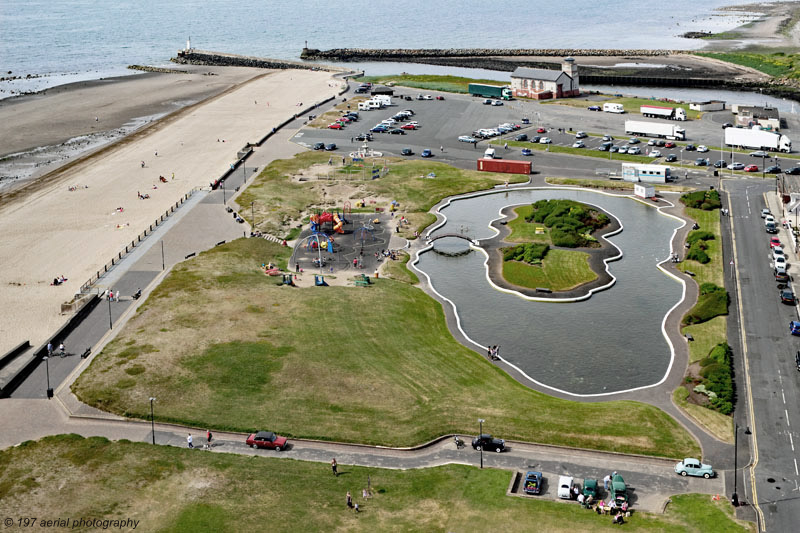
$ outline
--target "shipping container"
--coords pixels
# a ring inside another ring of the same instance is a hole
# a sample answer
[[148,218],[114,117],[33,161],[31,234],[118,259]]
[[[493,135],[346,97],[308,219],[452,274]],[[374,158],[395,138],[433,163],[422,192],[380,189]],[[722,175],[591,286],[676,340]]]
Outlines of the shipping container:
[[491,159],[483,158],[477,160],[477,169],[480,171],[519,174],[529,175],[532,169],[532,165],[530,161],[521,161],[501,159]]

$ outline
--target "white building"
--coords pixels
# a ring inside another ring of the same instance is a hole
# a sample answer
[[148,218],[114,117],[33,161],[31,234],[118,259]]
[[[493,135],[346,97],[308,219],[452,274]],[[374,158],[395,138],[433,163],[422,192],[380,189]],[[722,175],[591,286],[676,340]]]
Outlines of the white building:
[[547,99],[580,96],[578,68],[573,57],[568,57],[563,60],[561,70],[556,70],[519,67],[511,74],[511,84],[512,92],[515,97],[522,97],[540,100]]

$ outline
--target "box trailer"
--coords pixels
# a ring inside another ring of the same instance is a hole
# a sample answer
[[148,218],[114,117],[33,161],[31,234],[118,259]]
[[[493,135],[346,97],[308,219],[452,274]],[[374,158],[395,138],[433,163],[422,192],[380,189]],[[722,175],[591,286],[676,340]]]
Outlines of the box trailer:
[[603,112],[617,113],[621,114],[625,112],[623,104],[617,103],[603,103]]
[[653,118],[663,118],[673,120],[685,121],[687,118],[685,110],[681,107],[676,108],[664,106],[642,105],[639,110],[644,117]]
[[468,87],[469,94],[473,96],[477,96],[489,98],[498,98],[506,100],[510,100],[512,96],[511,88],[507,86],[501,86],[481,84],[469,84]]
[[651,198],[655,197],[655,187],[652,185],[647,185],[638,183],[634,185],[634,195],[641,198]]
[[501,159],[495,159],[483,158],[477,160],[477,170],[482,171],[530,175],[532,168],[532,163],[529,161],[521,161]]
[[662,165],[650,164],[622,163],[622,176],[625,181],[640,183],[665,183],[673,180],[671,167]]
[[685,130],[679,126],[671,124],[627,120],[625,123],[625,130],[627,134],[634,135],[666,138],[672,140],[685,140]]
[[751,149],[787,152],[791,152],[791,140],[785,135],[774,132],[762,130],[757,126],[751,129],[729,127],[725,129],[725,145]]

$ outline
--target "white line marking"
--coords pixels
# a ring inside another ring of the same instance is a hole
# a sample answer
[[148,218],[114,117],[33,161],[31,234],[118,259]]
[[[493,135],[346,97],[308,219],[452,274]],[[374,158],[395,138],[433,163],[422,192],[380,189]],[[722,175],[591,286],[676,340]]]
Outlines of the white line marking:
[[784,391],[785,390],[781,389],[782,399],[784,404],[786,404],[785,396]]
[[794,463],[796,475],[800,475],[800,471],[798,471],[798,466],[796,458],[794,459]]
[[794,453],[794,447],[792,434],[790,433],[789,432],[789,436],[791,448]]
[[790,426],[790,422],[789,419],[788,412],[785,408],[784,411],[785,413],[787,426],[791,427]]

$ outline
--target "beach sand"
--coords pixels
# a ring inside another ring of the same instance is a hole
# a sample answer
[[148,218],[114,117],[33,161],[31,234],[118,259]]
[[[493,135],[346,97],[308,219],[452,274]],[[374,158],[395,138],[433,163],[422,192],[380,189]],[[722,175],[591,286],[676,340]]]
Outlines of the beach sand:
[[[0,324],[0,354],[28,338],[34,346],[41,343],[70,317],[60,315],[60,304],[71,299],[81,285],[184,195],[195,187],[204,187],[223,174],[235,160],[238,149],[259,139],[273,127],[301,111],[298,102],[309,105],[335,95],[329,72],[294,70],[272,71],[233,68],[233,77],[225,81],[212,76],[195,81],[182,81],[180,75],[144,76],[118,82],[108,87],[98,86],[39,97],[43,109],[30,108],[26,123],[21,104],[12,105],[19,127],[35,130],[24,144],[32,145],[51,134],[57,139],[59,131],[49,132],[49,111],[60,107],[43,103],[52,95],[57,102],[72,101],[65,108],[60,134],[74,135],[72,128],[81,121],[92,123],[96,114],[121,122],[143,112],[147,113],[180,95],[192,94],[199,99],[206,91],[221,93],[201,103],[186,108],[111,146],[36,181],[30,186],[4,198],[0,207],[0,227],[4,228],[0,248],[0,298],[7,312]],[[70,281],[56,288],[50,285],[54,276],[65,275]],[[188,93],[170,86],[182,83],[197,83]],[[97,111],[100,101],[89,96],[104,94],[105,112]],[[162,89],[171,94],[167,99],[161,93],[148,101],[147,94]],[[240,76],[244,82],[225,92],[225,86]],[[149,200],[138,200],[137,192],[151,195]],[[160,184],[158,176],[165,176],[169,182]]]

